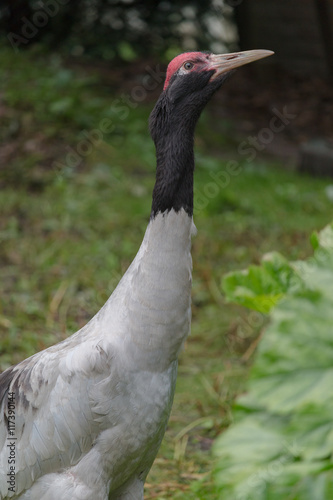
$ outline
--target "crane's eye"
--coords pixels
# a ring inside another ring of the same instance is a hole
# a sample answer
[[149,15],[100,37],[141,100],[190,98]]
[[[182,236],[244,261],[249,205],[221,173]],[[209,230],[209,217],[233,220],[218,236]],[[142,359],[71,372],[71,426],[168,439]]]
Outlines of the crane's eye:
[[194,66],[194,64],[192,62],[188,61],[186,62],[185,62],[183,66],[185,70],[191,70]]

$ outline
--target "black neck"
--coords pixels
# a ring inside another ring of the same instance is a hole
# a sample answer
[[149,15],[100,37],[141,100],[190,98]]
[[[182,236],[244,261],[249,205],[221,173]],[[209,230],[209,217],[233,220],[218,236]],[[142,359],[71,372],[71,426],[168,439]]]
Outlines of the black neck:
[[183,131],[188,133],[176,134],[172,134],[156,144],[156,154],[157,158],[156,179],[153,194],[151,217],[153,217],[159,212],[171,211],[171,209],[178,211],[183,208],[191,217],[193,213],[193,180],[194,164],[193,139],[187,131]]
[[155,143],[157,161],[156,180],[153,192],[153,196],[151,218],[155,217],[157,213],[162,212],[169,211],[173,209],[177,212],[183,208],[189,216],[193,216],[193,183],[194,161],[193,143],[194,141],[194,130],[197,119],[190,119],[182,112],[180,116],[175,116],[175,113],[172,114],[172,124],[169,120],[170,116],[168,103],[164,101],[163,94],[155,107],[150,118],[151,133]]
[[150,116],[150,131],[156,147],[157,163],[156,181],[153,193],[151,219],[158,213],[172,210],[179,211],[183,208],[189,216],[193,216],[193,183],[194,161],[193,147],[195,126],[202,111],[209,100],[226,78],[226,74],[212,80],[211,78],[214,71],[203,71],[199,72],[192,72],[185,76],[175,73],[170,80],[168,85],[159,98]]

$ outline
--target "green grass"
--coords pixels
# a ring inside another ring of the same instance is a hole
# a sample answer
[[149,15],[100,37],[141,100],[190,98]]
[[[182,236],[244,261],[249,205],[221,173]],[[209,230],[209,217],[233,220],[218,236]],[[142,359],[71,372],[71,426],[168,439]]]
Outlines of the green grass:
[[[0,68],[2,73],[1,104],[4,125],[0,132],[3,144],[1,154],[6,161],[0,167],[0,340],[0,365],[2,369],[64,338],[86,323],[104,303],[133,258],[141,242],[149,216],[155,166],[153,146],[148,134],[147,120],[153,104],[145,101],[129,109],[126,117],[118,112],[114,101],[119,97],[115,90],[110,91],[96,75],[92,76],[83,69],[72,70],[57,56],[45,56],[42,50],[37,49],[32,53],[0,50]],[[216,494],[211,479],[212,461],[210,447],[215,438],[232,420],[231,405],[236,395],[243,391],[262,321],[239,307],[226,304],[220,289],[221,276],[226,272],[259,262],[263,253],[277,249],[290,259],[304,258],[311,253],[308,237],[312,230],[322,227],[331,220],[332,205],[324,191],[330,181],[303,176],[284,170],[276,159],[262,158],[250,163],[237,155],[237,147],[230,138],[232,127],[228,124],[218,133],[208,108],[199,124],[197,137],[196,204],[195,222],[199,232],[193,241],[193,313],[192,332],[181,355],[176,395],[168,429],[158,457],[147,480],[146,499],[216,499]],[[66,156],[78,148],[84,137],[83,132],[98,128],[104,118],[110,119],[114,127],[90,153],[66,166]],[[230,176],[226,186],[212,185],[214,175],[219,177],[231,158],[238,162],[239,174]],[[224,160],[219,160],[208,152],[222,149]]]

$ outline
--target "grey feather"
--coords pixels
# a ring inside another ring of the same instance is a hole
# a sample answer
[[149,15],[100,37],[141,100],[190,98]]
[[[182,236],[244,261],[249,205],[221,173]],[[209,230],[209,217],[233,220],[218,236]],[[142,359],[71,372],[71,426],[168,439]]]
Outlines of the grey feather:
[[[171,211],[166,214],[159,214],[149,224],[139,252],[112,295],[96,316],[82,329],[64,341],[35,355],[3,373],[0,378],[0,500],[12,498],[23,500],[73,500],[142,499],[144,480],[154,460],[164,434],[173,399],[177,369],[177,356],[188,333],[190,324],[191,259],[190,246],[193,227],[192,219],[183,211],[177,213]],[[16,461],[15,492],[9,491],[6,474],[8,470],[8,396],[12,392],[15,396],[15,443]]]

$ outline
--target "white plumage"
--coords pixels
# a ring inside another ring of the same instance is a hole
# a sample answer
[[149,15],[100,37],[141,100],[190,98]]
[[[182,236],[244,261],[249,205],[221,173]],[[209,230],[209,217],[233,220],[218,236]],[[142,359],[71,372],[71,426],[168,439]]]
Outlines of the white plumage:
[[190,316],[191,263],[190,246],[192,220],[184,211],[177,213],[171,211],[166,214],[159,214],[149,224],[139,252],[106,304],[86,326],[64,341],[31,357],[3,374],[11,378],[10,391],[16,394],[15,444],[16,448],[16,494],[11,494],[7,485],[8,456],[6,444],[11,440],[4,421],[7,398],[3,399],[0,414],[0,497],[24,500],[106,500],[111,490],[110,499],[143,499],[143,483],[155,457],[165,430],[173,399],[177,369],[177,356],[189,330]]

